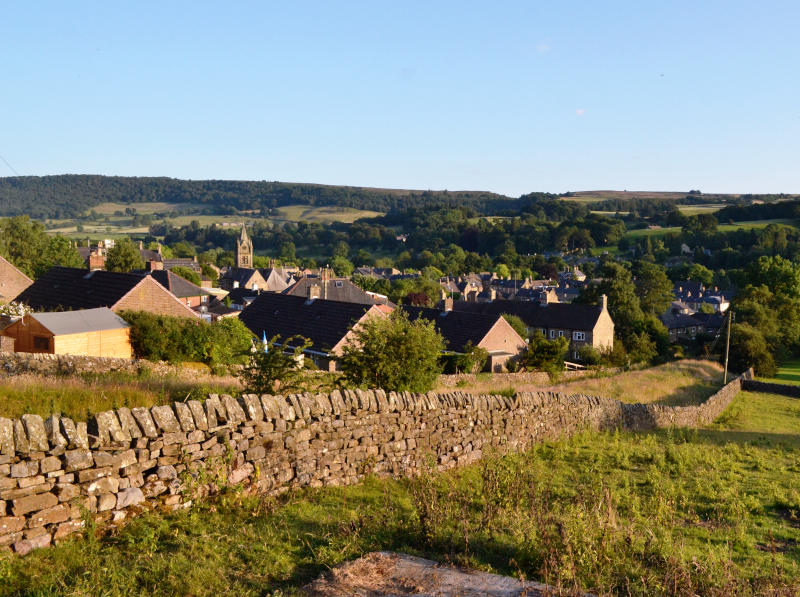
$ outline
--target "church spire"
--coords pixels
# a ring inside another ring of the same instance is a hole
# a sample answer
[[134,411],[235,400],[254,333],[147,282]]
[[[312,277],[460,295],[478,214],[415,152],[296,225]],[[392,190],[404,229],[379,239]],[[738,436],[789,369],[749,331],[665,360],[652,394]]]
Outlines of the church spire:
[[247,233],[245,223],[242,223],[242,228],[241,233],[236,245],[236,268],[253,268],[253,245]]

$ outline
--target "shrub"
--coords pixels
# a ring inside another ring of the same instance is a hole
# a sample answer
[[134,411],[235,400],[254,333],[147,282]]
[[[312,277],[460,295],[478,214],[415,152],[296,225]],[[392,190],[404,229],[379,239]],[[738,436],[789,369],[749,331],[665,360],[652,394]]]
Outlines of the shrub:
[[186,267],[178,266],[179,267],[174,267],[171,271],[175,274],[196,285],[196,286],[200,286],[201,282],[200,276],[194,271]]
[[310,341],[300,336],[293,336],[281,342],[281,336],[277,335],[267,341],[267,345],[251,354],[248,365],[242,372],[241,378],[247,392],[260,394],[267,393],[272,393],[278,390],[284,393],[289,393],[301,389],[302,385],[303,372],[300,363],[304,350],[311,345]]
[[431,389],[441,371],[439,357],[444,348],[443,337],[435,330],[434,323],[420,319],[411,322],[401,309],[397,309],[388,318],[376,317],[368,320],[354,330],[354,339],[345,346],[339,362],[346,380],[356,385],[395,391],[425,392]]
[[547,340],[541,332],[538,332],[532,336],[526,352],[522,355],[522,362],[526,368],[531,369],[540,370],[548,373],[552,377],[563,371],[565,358],[569,345],[569,341],[564,337],[557,338],[553,340]]

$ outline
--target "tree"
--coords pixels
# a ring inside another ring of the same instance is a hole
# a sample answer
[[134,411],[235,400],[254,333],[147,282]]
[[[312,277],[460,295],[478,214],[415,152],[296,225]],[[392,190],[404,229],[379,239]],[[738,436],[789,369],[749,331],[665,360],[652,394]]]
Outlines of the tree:
[[397,309],[388,317],[373,317],[354,329],[354,337],[344,348],[339,363],[346,380],[358,386],[396,391],[426,392],[432,388],[441,370],[439,358],[444,349],[444,339],[435,329],[434,323],[421,319],[410,321],[402,309]]
[[634,266],[635,284],[643,313],[658,314],[665,313],[674,299],[673,286],[662,267],[653,263],[639,260]]
[[171,271],[175,274],[196,285],[200,287],[201,281],[200,276],[194,271],[188,268],[181,266],[176,266]]
[[528,368],[543,371],[548,373],[553,377],[557,376],[564,368],[564,362],[569,346],[569,340],[565,337],[561,337],[551,340],[547,340],[541,332],[536,332],[531,338],[527,349],[522,358],[523,365]]
[[138,248],[131,239],[125,237],[116,241],[114,247],[110,248],[106,256],[106,270],[116,272],[128,272],[139,269],[144,269],[145,265]]
[[688,280],[700,282],[706,286],[710,286],[713,282],[713,272],[709,269],[701,264],[693,264],[689,270],[687,276]]
[[354,266],[346,257],[340,256],[334,256],[330,264],[337,276],[342,277],[348,277],[353,274]]
[[282,341],[280,336],[276,335],[267,341],[267,346],[257,346],[257,350],[251,355],[249,363],[242,371],[241,378],[247,392],[259,394],[268,394],[279,391],[285,394],[300,390],[302,386],[302,370],[299,362],[304,350],[311,345],[310,341],[300,336],[294,336]]
[[775,360],[766,340],[760,330],[746,323],[737,323],[732,326],[729,362],[730,369],[735,372],[740,373],[752,366],[757,374],[763,376],[769,376],[774,375],[776,368]]
[[518,316],[511,314],[505,314],[502,316],[519,335],[521,338],[526,339],[528,335],[527,327],[522,319]]

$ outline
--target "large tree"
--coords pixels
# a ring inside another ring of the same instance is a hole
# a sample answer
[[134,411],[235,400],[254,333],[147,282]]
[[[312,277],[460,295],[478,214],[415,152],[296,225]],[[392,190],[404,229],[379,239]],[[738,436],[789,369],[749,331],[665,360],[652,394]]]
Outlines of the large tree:
[[651,262],[640,260],[634,266],[635,284],[642,312],[657,315],[666,312],[674,298],[673,285],[667,276],[663,267]]
[[444,348],[443,338],[435,329],[433,322],[419,319],[412,322],[401,309],[397,309],[388,317],[377,317],[367,320],[354,330],[354,339],[345,346],[339,363],[346,379],[357,386],[397,391],[425,392],[431,389],[441,371],[440,356]]
[[105,265],[108,271],[119,272],[128,272],[139,269],[144,269],[145,265],[138,248],[129,238],[125,237],[116,241],[115,245],[107,253]]

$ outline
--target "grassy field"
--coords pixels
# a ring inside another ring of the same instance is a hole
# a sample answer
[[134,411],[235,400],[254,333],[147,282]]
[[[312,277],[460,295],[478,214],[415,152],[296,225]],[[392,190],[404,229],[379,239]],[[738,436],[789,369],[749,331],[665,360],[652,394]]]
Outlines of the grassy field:
[[800,588],[800,493],[797,486],[800,422],[799,414],[779,407],[783,399],[768,395],[742,393],[714,427],[709,430],[589,434],[542,444],[523,454],[502,457],[488,456],[480,464],[444,474],[399,481],[371,478],[353,487],[309,489],[274,498],[247,496],[233,492],[180,513],[147,513],[112,535],[98,538],[90,531],[82,538],[20,558],[0,555],[0,595],[301,595],[301,587],[327,568],[374,550],[396,550],[500,573],[545,581],[566,592],[579,587],[600,594],[639,595],[794,595]]
[[351,223],[360,218],[370,218],[382,216],[382,212],[355,209],[347,207],[321,206],[317,207],[301,205],[289,206],[277,208],[281,219],[292,221],[325,222],[338,222]]
[[191,209],[200,209],[205,206],[200,204],[186,203],[162,202],[142,202],[126,203],[104,202],[87,211],[87,215],[92,209],[97,213],[104,215],[112,215],[116,212],[120,211],[124,213],[127,208],[133,208],[141,215],[168,212],[175,210],[181,211]]
[[[717,229],[721,232],[728,232],[740,229],[745,229],[747,230],[764,228],[771,224],[781,224],[793,226],[797,223],[793,220],[787,219],[772,219],[768,220],[760,220],[736,222],[732,224],[720,224]],[[680,227],[665,227],[653,229],[643,229],[629,230],[625,236],[630,238],[634,238],[648,236],[652,237],[665,235],[669,233],[682,231]]]
[[694,205],[679,205],[678,210],[686,216],[697,215],[703,213],[714,213],[725,207],[725,204],[718,203],[716,204]]
[[548,388],[550,390],[573,394],[578,393],[611,398],[630,403],[655,403],[673,406],[682,406],[701,403],[722,386],[723,369],[719,364],[710,361],[685,360],[641,370],[625,372],[615,375],[581,379]]
[[796,359],[791,361],[785,362],[780,365],[777,372],[773,378],[759,378],[763,381],[795,385],[800,385],[800,359]]
[[117,373],[68,375],[55,377],[29,373],[11,376],[0,376],[0,416],[13,418],[28,413],[46,417],[53,413],[58,413],[76,420],[86,420],[89,414],[125,406],[152,406],[190,397],[203,398],[209,393],[241,393],[241,385],[236,378],[229,376],[214,376],[209,373],[206,366],[175,368],[171,373],[155,375],[144,369],[138,374]]

